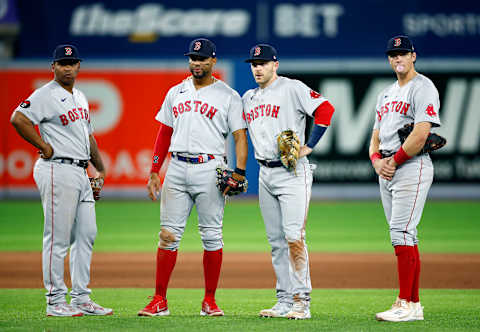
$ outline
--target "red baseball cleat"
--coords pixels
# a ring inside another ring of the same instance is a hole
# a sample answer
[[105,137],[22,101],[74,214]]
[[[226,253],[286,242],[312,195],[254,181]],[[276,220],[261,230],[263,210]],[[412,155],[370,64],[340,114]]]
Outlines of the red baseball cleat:
[[200,313],[201,316],[224,316],[224,312],[218,307],[214,299],[204,299],[202,303],[202,309]]
[[[155,295],[150,303],[143,309],[138,312],[138,316],[151,316],[149,317],[158,316],[166,316],[170,314],[169,309],[168,311],[167,301],[163,296],[159,295]],[[148,297],[151,298],[153,297]]]

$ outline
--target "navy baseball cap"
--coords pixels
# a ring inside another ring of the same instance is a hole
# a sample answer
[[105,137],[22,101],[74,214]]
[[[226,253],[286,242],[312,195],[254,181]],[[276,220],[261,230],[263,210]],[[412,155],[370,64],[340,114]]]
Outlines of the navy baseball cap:
[[412,41],[410,40],[408,36],[403,35],[399,35],[392,38],[388,41],[387,45],[386,54],[388,55],[390,52],[399,51],[414,52],[414,47]]
[[278,61],[277,57],[277,53],[276,49],[272,46],[268,44],[260,44],[253,46],[250,51],[250,55],[249,59],[245,60],[245,62],[252,62],[255,60],[274,61]]
[[69,59],[78,61],[82,61],[79,54],[77,47],[73,45],[67,44],[63,44],[65,45],[58,45],[55,49],[53,53],[53,62],[61,60]]
[[187,56],[194,55],[195,55],[208,58],[210,57],[215,58],[216,56],[216,48],[215,44],[211,41],[207,39],[203,38],[199,38],[192,41],[191,42],[189,46],[189,51],[183,55]]

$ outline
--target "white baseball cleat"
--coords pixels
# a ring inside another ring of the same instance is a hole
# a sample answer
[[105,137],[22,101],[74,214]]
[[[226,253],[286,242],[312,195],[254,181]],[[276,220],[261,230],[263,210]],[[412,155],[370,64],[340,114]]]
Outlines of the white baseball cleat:
[[69,304],[65,302],[61,303],[53,304],[48,304],[46,310],[46,316],[63,317],[78,317],[83,316],[82,312],[74,308]]
[[281,302],[277,302],[272,308],[268,309],[264,309],[260,311],[259,316],[269,318],[285,317],[287,313],[289,313],[292,307],[292,303]]
[[389,310],[383,312],[377,313],[375,317],[379,321],[402,322],[415,320],[413,318],[414,312],[413,308],[410,303],[405,300],[397,298],[395,302]]
[[90,299],[86,302],[82,303],[77,303],[72,301],[71,306],[75,309],[81,312],[85,315],[91,315],[100,316],[111,315],[113,314],[113,310],[109,308],[105,308],[97,304],[91,300]]
[[423,309],[425,307],[421,306],[420,302],[410,302],[410,304],[412,308],[412,319],[410,320],[424,320]]
[[309,307],[310,305],[309,301],[294,298],[294,302],[292,307],[290,311],[285,315],[286,318],[291,319],[297,320],[304,319],[310,319],[311,315]]

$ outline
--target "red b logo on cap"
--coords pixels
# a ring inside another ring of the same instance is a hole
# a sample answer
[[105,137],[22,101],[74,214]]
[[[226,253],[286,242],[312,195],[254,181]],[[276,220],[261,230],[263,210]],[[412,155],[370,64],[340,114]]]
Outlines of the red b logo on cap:
[[254,51],[254,56],[256,56],[260,55],[261,52],[261,48],[260,47],[256,47]]
[[197,43],[196,41],[193,49],[195,50],[193,51],[197,51],[200,50],[201,46],[201,42],[197,41]]
[[72,48],[68,47],[65,47],[65,55],[69,56],[72,55]]
[[397,47],[401,45],[401,38],[396,38],[394,41],[394,46]]

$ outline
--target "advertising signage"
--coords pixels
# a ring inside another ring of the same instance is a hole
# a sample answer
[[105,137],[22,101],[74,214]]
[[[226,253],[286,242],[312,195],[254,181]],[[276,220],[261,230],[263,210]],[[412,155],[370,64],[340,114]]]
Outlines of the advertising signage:
[[275,1],[271,0],[235,2],[213,1],[199,3],[191,1],[180,2],[171,0],[158,2],[120,0],[116,2],[41,0],[33,2],[18,1],[18,15],[21,22],[21,35],[18,50],[19,57],[45,57],[58,43],[71,42],[81,45],[84,56],[108,58],[156,58],[182,55],[191,39],[200,36],[210,38],[216,42],[220,56],[240,56],[246,54],[252,45],[259,42],[273,43],[283,56],[304,57],[376,57],[384,50],[386,38],[403,33],[411,36],[422,56],[437,57],[477,57],[480,53],[480,6],[474,1],[459,0],[454,2],[427,0],[404,0],[401,6],[392,7],[391,3],[371,0],[361,2],[352,0],[323,2],[315,1]]

